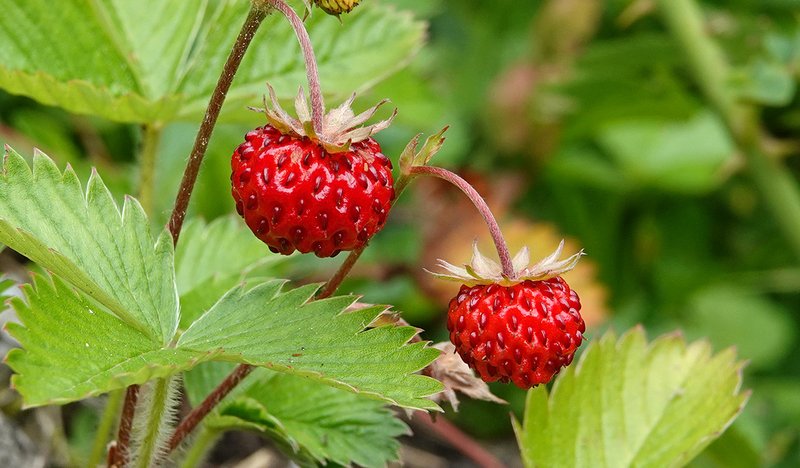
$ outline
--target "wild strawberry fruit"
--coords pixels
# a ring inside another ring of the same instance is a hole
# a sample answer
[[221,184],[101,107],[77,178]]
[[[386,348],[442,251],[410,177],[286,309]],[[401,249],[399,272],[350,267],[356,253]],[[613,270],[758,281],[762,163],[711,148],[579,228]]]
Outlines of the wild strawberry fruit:
[[371,135],[388,126],[392,118],[369,126],[357,127],[373,115],[381,103],[356,117],[350,107],[355,96],[325,116],[321,133],[314,132],[308,107],[302,89],[296,101],[299,120],[289,116],[278,104],[274,91],[269,88],[273,108],[264,108],[269,124],[247,133],[245,140],[232,154],[232,192],[237,211],[257,237],[267,244],[273,252],[287,255],[297,250],[303,253],[313,252],[319,257],[334,257],[341,251],[352,250],[363,245],[384,226],[394,195],[392,165]]
[[360,0],[314,0],[314,3],[324,11],[329,14],[337,16],[343,13],[347,13],[353,10],[360,2]]
[[440,265],[450,272],[439,277],[464,282],[459,292],[450,302],[447,324],[451,340],[462,359],[487,382],[500,381],[511,382],[524,389],[548,382],[564,367],[571,363],[575,352],[582,342],[585,325],[580,313],[581,304],[578,296],[559,275],[574,267],[582,252],[561,261],[557,260],[563,248],[563,241],[556,252],[533,267],[528,268],[529,255],[526,247],[514,259],[516,279],[504,278],[498,264],[485,257],[475,247],[472,262],[463,269],[440,260]]

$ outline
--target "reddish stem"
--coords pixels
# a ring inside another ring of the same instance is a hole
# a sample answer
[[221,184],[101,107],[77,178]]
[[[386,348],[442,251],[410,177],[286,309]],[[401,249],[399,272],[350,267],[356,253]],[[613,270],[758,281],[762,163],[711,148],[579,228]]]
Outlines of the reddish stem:
[[203,418],[211,412],[216,405],[248,375],[254,370],[254,366],[246,364],[241,364],[230,374],[204,399],[202,403],[193,409],[181,422],[177,427],[169,442],[168,451],[171,451],[178,447],[188,434],[190,434]]
[[175,204],[168,225],[174,244],[177,243],[193,189],[214,128],[227,93],[231,85],[242,59],[258,28],[266,15],[265,9],[254,2],[251,8],[234,45],[231,50],[219,79],[210,99],[205,115],[197,134],[176,198]]
[[509,250],[495,217],[482,197],[468,182],[456,174],[443,168],[431,166],[415,166],[410,169],[410,174],[415,175],[428,175],[440,178],[449,182],[458,188],[467,196],[483,217],[488,227],[501,262],[503,273],[508,279],[514,279],[516,275],[513,266]]
[[296,35],[304,57],[311,100],[312,114],[312,122],[314,130],[317,134],[321,134],[323,128],[324,104],[315,56],[310,38],[302,20],[291,7],[282,0],[267,0],[271,5],[288,19]]
[[140,388],[140,385],[132,385],[127,388],[120,421],[116,443],[112,445],[109,451],[108,462],[108,466],[114,466],[121,467],[126,465],[128,460],[132,425],[133,421]]
[[502,462],[489,452],[473,439],[443,417],[439,417],[434,421],[430,414],[420,411],[414,412],[414,420],[429,429],[474,462],[479,466],[485,468],[501,468],[505,466]]

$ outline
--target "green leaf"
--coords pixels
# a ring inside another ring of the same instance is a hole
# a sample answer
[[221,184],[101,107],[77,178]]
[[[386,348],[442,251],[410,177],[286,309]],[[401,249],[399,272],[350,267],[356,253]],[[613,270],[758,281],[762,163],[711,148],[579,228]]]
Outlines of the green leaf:
[[622,120],[607,124],[598,135],[598,142],[614,159],[630,181],[642,186],[649,186],[682,193],[704,193],[716,187],[723,179],[722,168],[734,155],[734,147],[722,123],[711,112],[703,111],[686,121],[667,121],[652,119]]
[[16,298],[11,301],[22,324],[12,323],[7,324],[10,334],[21,343],[22,349],[11,350],[5,360],[16,373],[12,378],[13,385],[23,396],[27,407],[70,402],[149,380],[168,376],[195,365],[199,361],[212,358],[213,353],[202,353],[166,347],[93,304],[90,300],[74,291],[59,278],[35,276],[33,285],[22,286],[27,301]]
[[238,288],[230,292],[188,328],[178,341],[178,347],[203,352],[221,352],[221,359],[251,364],[306,377],[401,406],[420,409],[438,409],[437,405],[424,397],[442,391],[441,383],[427,377],[413,374],[434,360],[440,352],[421,343],[406,344],[416,333],[412,327],[385,326],[367,329],[369,325],[382,311],[383,307],[370,307],[354,311],[342,312],[355,301],[355,297],[340,297],[308,302],[319,286],[311,285],[280,293],[283,281],[273,281],[256,286],[248,291]]
[[741,98],[751,100],[758,103],[770,106],[784,106],[790,104],[796,92],[796,84],[791,70],[783,64],[759,58],[743,70],[734,76],[734,88]]
[[257,239],[241,219],[233,216],[225,216],[207,224],[199,219],[192,219],[185,224],[175,255],[176,280],[181,302],[181,328],[186,328],[208,309],[225,293],[252,273],[263,273],[263,270],[285,260],[285,256],[276,255],[269,252],[264,243]]
[[0,241],[56,274],[109,310],[130,326],[138,329],[149,337],[164,344],[171,340],[177,328],[179,311],[173,271],[173,250],[170,235],[164,230],[157,240],[153,238],[146,216],[136,199],[126,198],[121,213],[110,193],[97,174],[93,172],[85,192],[73,170],[69,167],[62,173],[46,155],[35,151],[32,170],[19,154],[7,147],[0,182]]
[[750,361],[752,369],[767,369],[775,366],[790,353],[794,346],[797,334],[789,311],[784,309],[777,303],[752,290],[737,284],[722,284],[700,290],[694,294],[689,304],[691,313],[687,325],[688,336],[705,336],[718,347],[724,347],[736,345],[739,356]]
[[[85,0],[53,3],[47,0],[0,0],[0,41],[3,59],[0,65],[0,88],[78,113],[96,114],[115,121],[140,122],[199,121],[235,38],[245,17],[249,2],[231,0],[186,2],[179,0]],[[306,21],[315,48],[322,82],[327,93],[338,99],[350,94],[354,89],[367,87],[404,65],[423,43],[425,27],[410,16],[381,5],[364,5],[346,17],[344,26],[326,15],[314,15]],[[295,37],[285,18],[274,13],[265,20],[241,66],[229,93],[221,119],[257,119],[256,114],[246,112],[246,106],[259,102],[269,81],[283,98],[294,96],[298,85],[305,82],[305,69]]]
[[[368,467],[383,467],[388,462],[397,459],[399,444],[395,438],[408,432],[407,428],[383,403],[297,376],[277,373],[264,369],[258,369],[242,383],[235,397],[226,399],[206,421],[208,426],[218,430],[241,428],[259,431],[273,438],[294,459],[304,467],[333,462],[343,465],[355,464]],[[215,362],[202,364],[186,374],[185,384],[188,394],[208,394],[232,368],[221,363]],[[200,402],[198,397],[193,403]]]
[[514,419],[514,427],[526,467],[570,466],[574,467],[683,466],[725,430],[741,411],[750,392],[740,392],[742,363],[737,361],[732,348],[713,355],[709,342],[700,341],[689,344],[678,334],[664,335],[648,345],[643,328],[637,327],[619,338],[611,331],[586,349],[578,364],[568,368],[557,380],[549,396],[545,386],[529,390],[523,427]]

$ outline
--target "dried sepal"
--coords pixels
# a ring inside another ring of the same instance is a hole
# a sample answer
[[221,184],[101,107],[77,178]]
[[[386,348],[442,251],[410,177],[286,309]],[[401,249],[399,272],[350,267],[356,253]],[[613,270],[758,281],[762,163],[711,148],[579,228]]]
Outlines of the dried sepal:
[[443,353],[430,365],[430,376],[441,382],[445,387],[444,391],[436,395],[436,399],[445,398],[456,412],[458,410],[459,402],[456,392],[461,393],[471,398],[503,404],[508,403],[492,393],[486,383],[475,375],[473,371],[461,358],[456,352],[454,345],[448,341],[431,345]]
[[268,83],[269,97],[269,104],[264,96],[264,109],[250,108],[264,113],[269,123],[283,133],[303,137],[307,137],[319,143],[328,153],[335,153],[348,151],[353,143],[365,140],[380,131],[385,129],[391,124],[397,113],[396,108],[392,113],[389,118],[370,125],[362,125],[369,119],[373,117],[380,107],[389,101],[384,99],[372,107],[357,115],[353,111],[351,106],[355,99],[355,94],[323,116],[321,129],[314,129],[311,107],[301,86],[294,102],[297,118],[293,117],[281,107],[274,89]]
[[440,258],[436,264],[447,272],[443,273],[431,272],[435,277],[446,280],[455,281],[468,286],[473,286],[483,284],[497,284],[508,286],[529,280],[534,281],[540,281],[559,276],[574,268],[583,254],[582,250],[560,261],[564,246],[563,239],[554,252],[534,265],[528,266],[530,259],[530,254],[527,247],[523,247],[512,260],[514,271],[514,278],[509,278],[504,275],[500,264],[482,254],[477,247],[477,240],[473,245],[473,255],[470,262],[461,267],[452,264]]

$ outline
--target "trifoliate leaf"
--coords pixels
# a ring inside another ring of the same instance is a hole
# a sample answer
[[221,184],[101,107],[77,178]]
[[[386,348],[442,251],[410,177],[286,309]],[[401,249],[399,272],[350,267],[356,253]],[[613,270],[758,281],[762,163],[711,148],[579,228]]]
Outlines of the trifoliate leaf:
[[[98,0],[94,1],[0,0],[0,88],[78,113],[99,115],[115,121],[140,122],[199,121],[217,80],[251,2],[234,0],[201,1],[163,0]],[[423,43],[424,25],[387,6],[367,5],[348,15],[346,28],[322,15],[315,15],[306,21],[315,49],[322,81],[327,92],[339,99],[359,88],[367,87],[406,63]],[[305,79],[305,66],[296,40],[287,20],[277,13],[266,18],[242,64],[228,95],[221,119],[237,116],[254,121],[259,115],[245,111],[246,106],[259,102],[267,81],[274,85],[280,97],[290,98]]]
[[230,292],[188,328],[178,341],[178,348],[205,352],[221,352],[221,359],[251,364],[302,376],[405,407],[423,409],[438,409],[437,405],[424,398],[442,390],[441,383],[427,377],[413,374],[431,363],[440,353],[422,343],[407,344],[417,331],[413,328],[389,326],[365,329],[383,311],[383,307],[370,307],[346,313],[342,312],[355,301],[355,297],[339,297],[309,302],[318,286],[308,285],[280,294],[282,281],[271,281],[248,290],[238,288]]
[[226,292],[253,272],[263,274],[264,269],[283,261],[286,257],[270,253],[263,242],[256,238],[242,220],[231,216],[226,216],[209,223],[196,219],[188,221],[184,226],[175,255],[176,280],[181,302],[181,328],[186,328],[203,313],[207,310]]
[[170,236],[165,230],[157,240],[152,235],[145,214],[136,199],[126,198],[121,213],[110,193],[96,173],[90,177],[86,191],[70,167],[62,173],[48,157],[40,152],[35,152],[32,170],[18,153],[7,147],[0,177],[0,241],[57,275],[106,308],[130,326],[136,328],[149,337],[164,344],[172,340],[178,324],[178,302],[173,270],[173,250]]
[[[239,428],[259,431],[275,440],[300,466],[312,466],[333,462],[343,465],[355,464],[367,467],[383,467],[388,462],[397,459],[399,444],[395,437],[407,433],[407,427],[381,402],[297,376],[277,373],[264,369],[256,369],[237,389],[237,393],[223,401],[215,412],[207,418],[206,424],[216,430]],[[195,396],[191,403],[200,403],[199,395],[209,393],[233,367],[216,361],[201,365],[186,374],[185,384],[188,393]]]
[[734,350],[728,349],[714,355],[707,340],[688,344],[677,334],[663,336],[648,344],[643,329],[635,328],[618,339],[612,331],[586,349],[579,363],[568,368],[557,380],[549,396],[546,387],[533,388],[528,394],[523,427],[514,419],[514,427],[526,467],[537,467],[652,467],[683,466],[726,429],[742,410],[750,392],[740,392],[742,363],[736,361]]
[[12,302],[22,324],[11,323],[7,325],[10,334],[21,343],[22,349],[11,350],[5,360],[16,373],[12,378],[12,383],[23,396],[26,407],[70,402],[155,378],[165,377],[191,367],[199,361],[213,357],[210,352],[205,354],[163,346],[157,341],[118,319],[73,290],[59,278],[35,276],[33,285],[23,286],[25,301],[16,297]]

